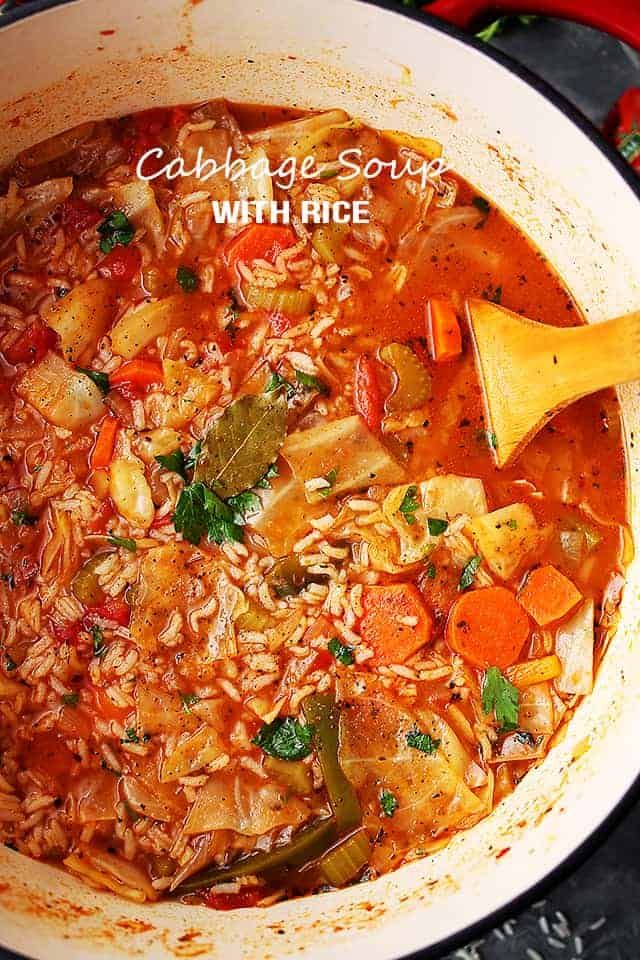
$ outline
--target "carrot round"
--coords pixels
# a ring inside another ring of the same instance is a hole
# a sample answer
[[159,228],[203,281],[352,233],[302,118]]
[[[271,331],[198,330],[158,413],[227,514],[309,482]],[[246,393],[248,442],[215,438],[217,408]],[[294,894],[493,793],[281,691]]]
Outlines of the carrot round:
[[427,333],[430,350],[433,360],[437,362],[444,362],[454,359],[462,353],[462,341],[460,328],[455,310],[452,304],[446,300],[433,298],[428,301],[427,316]]
[[519,601],[524,608],[539,625],[544,626],[565,616],[577,605],[582,598],[581,594],[572,582],[552,565],[548,564],[532,570],[518,596]]
[[529,635],[529,620],[526,613],[508,588],[498,586],[475,589],[461,595],[451,609],[446,628],[446,640],[449,646],[475,667],[483,669],[494,666],[504,669],[516,661]]
[[116,386],[127,383],[142,388],[157,383],[161,383],[163,379],[163,370],[161,364],[155,361],[139,359],[124,362],[109,378],[111,386]]
[[380,664],[401,664],[430,640],[432,631],[432,619],[422,600],[416,587],[412,584],[397,584],[393,585],[365,587],[362,600],[363,614],[360,624],[360,633],[365,644],[374,651],[374,662]]
[[265,259],[272,263],[282,251],[295,244],[297,239],[295,234],[291,228],[287,226],[271,224],[254,224],[249,226],[234,237],[227,245],[225,251],[225,257],[227,265],[230,271],[234,272],[238,261],[249,263],[256,259]]

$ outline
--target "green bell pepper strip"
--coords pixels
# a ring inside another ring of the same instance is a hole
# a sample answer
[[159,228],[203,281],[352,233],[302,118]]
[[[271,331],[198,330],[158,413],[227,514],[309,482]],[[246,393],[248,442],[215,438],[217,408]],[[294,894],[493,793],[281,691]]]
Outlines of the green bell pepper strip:
[[314,727],[314,745],[322,771],[327,792],[338,830],[340,835],[350,832],[361,825],[362,821],[361,809],[356,792],[341,768],[338,757],[339,709],[333,698],[325,694],[311,694],[303,700],[302,708],[306,722]]
[[223,881],[254,875],[261,875],[272,871],[301,866],[318,858],[324,853],[336,837],[336,825],[333,817],[321,820],[302,829],[287,843],[273,848],[269,851],[252,854],[226,866],[207,868],[195,874],[178,886],[174,892],[177,896],[196,891]]

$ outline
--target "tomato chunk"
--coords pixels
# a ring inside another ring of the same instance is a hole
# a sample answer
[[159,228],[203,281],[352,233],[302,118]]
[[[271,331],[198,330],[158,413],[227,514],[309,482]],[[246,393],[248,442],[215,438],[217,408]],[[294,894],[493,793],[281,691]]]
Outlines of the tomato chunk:
[[12,364],[37,362],[43,358],[47,351],[54,348],[57,343],[57,335],[54,330],[44,324],[40,320],[36,320],[27,326],[20,336],[4,351],[6,360]]
[[255,906],[257,902],[265,896],[264,890],[256,887],[247,887],[235,893],[216,893],[212,891],[207,891],[204,895],[204,902],[210,908],[224,911]]
[[363,418],[369,429],[375,432],[379,431],[383,416],[383,398],[377,377],[375,361],[369,356],[363,354],[358,357],[355,367],[354,396],[354,404],[356,411]]
[[142,260],[138,247],[118,245],[97,265],[98,273],[105,278],[124,282],[132,280],[140,270]]

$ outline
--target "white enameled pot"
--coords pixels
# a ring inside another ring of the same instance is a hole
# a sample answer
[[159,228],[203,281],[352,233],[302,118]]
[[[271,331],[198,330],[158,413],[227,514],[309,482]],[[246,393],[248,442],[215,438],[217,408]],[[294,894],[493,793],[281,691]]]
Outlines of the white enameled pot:
[[[150,107],[218,98],[322,108],[339,106],[377,126],[400,129],[441,139],[454,168],[491,197],[525,230],[558,269],[591,322],[640,307],[640,201],[637,189],[587,125],[543,86],[449,29],[382,7],[349,0],[78,0],[11,23],[0,31],[0,164],[28,145],[78,123]],[[0,942],[8,948],[39,960],[223,957],[227,960],[329,960],[337,955],[387,960],[423,950],[434,955],[518,903],[575,856],[630,795],[640,772],[637,732],[640,728],[640,565],[631,564],[620,628],[606,655],[593,693],[578,709],[565,738],[486,821],[455,838],[446,849],[369,884],[259,910],[220,912],[168,902],[141,907],[89,888],[60,871],[0,847]],[[638,533],[639,454],[632,437],[638,434],[638,384],[620,390],[627,442],[630,509],[636,538]]]

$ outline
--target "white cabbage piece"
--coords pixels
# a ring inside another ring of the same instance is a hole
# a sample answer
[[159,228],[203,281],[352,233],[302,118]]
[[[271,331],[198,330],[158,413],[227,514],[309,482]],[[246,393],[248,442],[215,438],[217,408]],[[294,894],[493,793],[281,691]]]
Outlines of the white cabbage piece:
[[497,576],[507,581],[532,560],[543,544],[548,534],[547,530],[539,527],[531,509],[526,503],[514,503],[471,520],[467,527],[490,570]]
[[139,866],[119,856],[109,853],[96,845],[81,845],[63,861],[69,869],[91,883],[100,887],[104,887],[132,901],[141,903],[147,900],[157,900],[159,895],[154,889],[146,872]]
[[126,214],[136,229],[144,229],[148,238],[159,255],[162,251],[164,246],[165,228],[163,217],[156,201],[154,191],[149,182],[137,178],[120,186],[113,187],[111,191],[115,206]]
[[[382,510],[387,521],[397,531],[400,541],[398,560],[403,565],[416,563],[433,551],[440,541],[442,534],[429,534],[428,518],[450,521],[461,515],[475,517],[486,513],[488,508],[483,482],[479,479],[451,474],[432,477],[417,484],[404,484],[391,490],[382,504]],[[409,523],[400,508],[408,492],[412,492],[418,503],[418,508],[412,515],[415,522]]]
[[354,416],[323,422],[309,429],[295,432],[289,435],[281,451],[296,478],[304,482],[317,478],[334,477],[333,483],[322,491],[305,489],[307,500],[311,503],[319,503],[350,491],[362,490],[373,484],[394,484],[402,482],[405,477],[405,470],[392,456],[359,416]]
[[[443,719],[426,710],[414,715],[396,701],[377,681],[361,675],[339,682],[339,698],[350,707],[341,709],[340,732],[340,761],[346,775],[357,791],[367,820],[379,817],[379,797],[382,789],[389,789],[399,801],[393,820],[394,833],[403,832],[408,848],[423,840],[433,839],[445,831],[470,826],[485,813],[485,805],[466,785],[463,778],[469,759],[459,740]],[[408,745],[406,737],[416,727],[426,733],[436,734],[441,743],[434,753],[426,754]]]
[[46,420],[55,425],[72,431],[84,428],[104,414],[105,410],[102,392],[89,377],[79,372],[57,354],[48,352],[42,360],[26,370],[16,387],[17,393],[37,410]]
[[187,818],[184,829],[186,834],[198,834],[213,830],[230,830],[246,836],[261,836],[278,827],[287,826],[297,827],[310,817],[310,811],[306,804],[279,784],[263,780],[247,770],[241,770],[233,776],[224,771],[213,775],[199,791]]
[[217,759],[224,753],[224,747],[218,734],[213,728],[204,723],[198,730],[179,741],[177,745],[168,751],[162,763],[160,774],[160,781],[166,783],[177,780],[201,769],[208,764]]
[[562,672],[555,682],[556,687],[561,693],[585,695],[591,692],[593,685],[594,631],[594,601],[589,599],[579,607],[570,619],[557,628],[555,643],[555,651],[562,664]]
[[116,301],[111,284],[106,280],[97,278],[75,286],[63,299],[56,300],[44,318],[47,324],[59,334],[64,357],[72,363],[78,363],[88,359],[95,353],[98,342],[109,326],[116,309]]

